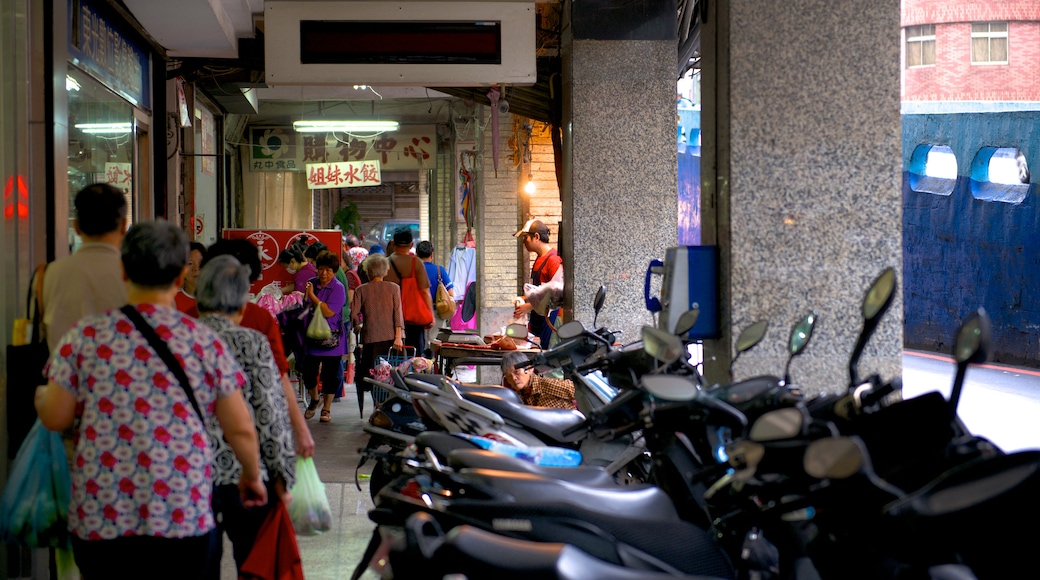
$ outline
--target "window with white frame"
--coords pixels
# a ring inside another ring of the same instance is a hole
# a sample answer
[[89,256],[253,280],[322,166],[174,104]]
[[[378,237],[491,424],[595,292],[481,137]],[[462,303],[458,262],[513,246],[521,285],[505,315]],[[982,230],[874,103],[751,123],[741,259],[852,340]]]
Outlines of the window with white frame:
[[907,68],[921,66],[935,65],[936,47],[935,24],[905,27],[906,47]]
[[971,23],[971,64],[1008,64],[1008,22],[1003,22]]

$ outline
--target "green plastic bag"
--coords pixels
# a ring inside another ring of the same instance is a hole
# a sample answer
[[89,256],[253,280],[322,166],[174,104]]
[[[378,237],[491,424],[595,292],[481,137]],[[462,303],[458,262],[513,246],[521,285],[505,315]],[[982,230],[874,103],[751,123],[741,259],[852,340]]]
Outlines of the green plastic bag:
[[296,457],[296,482],[290,490],[292,497],[288,510],[295,532],[299,535],[311,535],[330,530],[332,526],[332,515],[330,505],[325,490],[325,484],[320,480],[312,458]]
[[19,450],[0,500],[0,542],[17,543],[38,548],[50,547],[65,548],[70,546],[68,531],[68,510],[71,492],[71,479],[60,434],[47,430],[38,419],[31,429]]
[[308,326],[306,333],[307,338],[315,340],[324,340],[332,337],[332,333],[331,328],[326,319],[322,314],[319,308],[314,310],[311,321]]

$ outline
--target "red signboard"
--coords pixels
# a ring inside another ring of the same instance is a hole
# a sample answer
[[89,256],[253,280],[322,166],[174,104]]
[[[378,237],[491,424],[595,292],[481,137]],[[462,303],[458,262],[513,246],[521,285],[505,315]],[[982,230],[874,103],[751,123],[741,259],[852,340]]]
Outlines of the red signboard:
[[223,234],[224,239],[236,239],[245,238],[252,242],[259,250],[262,267],[261,277],[251,285],[250,291],[255,294],[272,282],[278,282],[281,287],[293,285],[293,276],[277,261],[280,252],[299,239],[303,239],[308,245],[317,240],[325,244],[332,251],[340,255],[342,251],[342,238],[339,230],[298,230],[266,229],[262,230],[250,229],[224,229]]

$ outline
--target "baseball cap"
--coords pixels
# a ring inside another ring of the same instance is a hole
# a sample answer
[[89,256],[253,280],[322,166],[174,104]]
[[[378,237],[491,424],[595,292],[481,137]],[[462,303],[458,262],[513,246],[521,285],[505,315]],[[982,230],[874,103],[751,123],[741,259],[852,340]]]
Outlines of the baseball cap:
[[396,230],[393,235],[393,241],[395,245],[399,245],[401,246],[411,244],[413,241],[413,235],[410,228],[404,227]]
[[532,234],[549,235],[549,228],[542,222],[536,219],[531,219],[526,222],[522,229],[515,233],[513,237],[519,237],[525,234]]

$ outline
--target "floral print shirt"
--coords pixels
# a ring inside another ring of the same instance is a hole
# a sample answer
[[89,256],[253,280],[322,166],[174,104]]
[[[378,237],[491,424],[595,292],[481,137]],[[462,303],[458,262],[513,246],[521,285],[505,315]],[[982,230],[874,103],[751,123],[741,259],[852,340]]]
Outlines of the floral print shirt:
[[[69,512],[69,530],[83,540],[113,539],[127,535],[181,538],[203,535],[215,527],[211,504],[213,454],[203,425],[178,380],[129,319],[117,309],[83,319],[61,339],[47,366],[48,379],[76,395],[72,491]],[[211,329],[170,307],[139,303],[136,308],[182,364],[203,415],[213,417],[217,398],[230,395],[246,383],[246,377],[223,340]]]
[[[257,432],[261,455],[261,471],[265,480],[272,476],[281,476],[288,490],[295,481],[295,454],[288,405],[267,337],[259,332],[237,325],[226,317],[207,313],[198,320],[212,329],[226,342],[248,379],[243,391],[246,401],[251,408]],[[208,428],[214,449],[216,471],[214,477],[214,485],[233,485],[238,483],[241,475],[241,465],[225,438],[214,416],[209,422]]]

